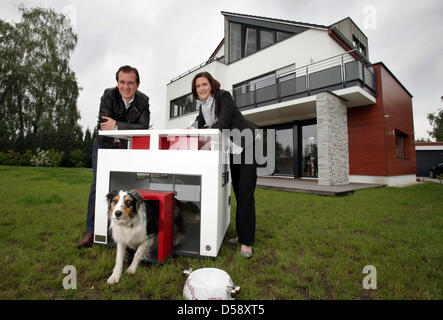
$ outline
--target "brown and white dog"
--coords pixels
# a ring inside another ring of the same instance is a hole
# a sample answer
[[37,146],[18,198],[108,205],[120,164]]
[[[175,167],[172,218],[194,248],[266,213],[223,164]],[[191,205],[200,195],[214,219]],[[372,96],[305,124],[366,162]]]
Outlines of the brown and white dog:
[[[149,258],[150,251],[154,244],[155,236],[158,231],[158,221],[157,224],[157,230],[155,230],[155,221],[153,213],[149,212],[143,198],[135,191],[122,191],[113,190],[107,195],[108,207],[108,212],[110,219],[110,228],[112,231],[112,236],[117,245],[116,263],[112,274],[107,281],[110,284],[118,283],[121,275],[126,249],[129,248],[136,250],[133,260],[126,272],[131,274],[135,273],[139,263],[144,258]],[[148,233],[148,229],[151,229],[151,233]]]
[[[154,247],[158,233],[158,212],[154,212],[151,206],[147,204],[139,193],[135,191],[113,190],[106,196],[108,203],[108,214],[110,218],[110,228],[112,231],[112,236],[117,245],[116,263],[112,274],[107,281],[110,284],[118,283],[121,276],[125,255],[127,251],[136,250],[132,261],[126,272],[130,274],[134,274],[138,266],[141,261],[151,261],[150,253]],[[174,210],[174,246],[182,233],[182,223],[181,210]]]

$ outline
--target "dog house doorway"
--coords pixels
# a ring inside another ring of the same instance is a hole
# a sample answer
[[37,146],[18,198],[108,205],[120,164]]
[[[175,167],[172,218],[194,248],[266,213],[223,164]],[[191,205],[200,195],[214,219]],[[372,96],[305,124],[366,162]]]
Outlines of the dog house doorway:
[[[188,175],[161,173],[139,172],[124,172],[110,171],[109,190],[138,190],[155,191],[172,192],[174,195],[173,211],[175,215],[180,214],[183,222],[183,228],[177,240],[172,238],[173,244],[172,250],[174,255],[184,255],[197,256],[200,254],[201,206],[201,177],[197,175]],[[159,208],[151,200],[151,208]]]

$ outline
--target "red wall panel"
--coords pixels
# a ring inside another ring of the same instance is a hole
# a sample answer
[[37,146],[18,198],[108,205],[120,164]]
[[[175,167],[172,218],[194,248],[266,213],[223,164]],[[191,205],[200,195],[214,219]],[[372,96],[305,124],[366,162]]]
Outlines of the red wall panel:
[[[388,173],[389,176],[397,175],[416,174],[416,159],[414,143],[414,130],[413,121],[412,98],[403,88],[400,84],[384,65],[380,64],[376,66],[377,72],[380,72],[382,80],[382,97],[384,114],[389,117],[385,117],[386,145],[386,154]],[[396,152],[396,141],[395,130],[398,130],[407,135],[405,146],[406,159],[398,158]]]
[[[374,65],[377,75],[377,93],[376,104],[348,109],[349,162],[351,175],[365,175],[386,176],[412,174],[416,174],[416,169],[413,128],[412,99],[408,93],[382,63]],[[407,159],[397,159],[395,134],[391,133],[397,129],[408,135],[406,150]]]

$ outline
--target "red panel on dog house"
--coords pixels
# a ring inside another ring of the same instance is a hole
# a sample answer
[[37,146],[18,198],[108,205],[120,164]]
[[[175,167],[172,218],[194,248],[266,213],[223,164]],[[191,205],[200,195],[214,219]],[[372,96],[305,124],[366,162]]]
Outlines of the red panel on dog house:
[[210,138],[197,136],[175,136],[170,135],[166,136],[161,136],[159,139],[159,150],[211,150]]
[[145,149],[149,150],[150,148],[150,136],[134,136],[132,140],[132,149]]
[[159,221],[158,244],[158,261],[161,262],[165,260],[172,251],[172,233],[173,211],[173,201],[174,197],[172,192],[153,191],[147,190],[135,190],[146,200],[155,200],[159,201]]

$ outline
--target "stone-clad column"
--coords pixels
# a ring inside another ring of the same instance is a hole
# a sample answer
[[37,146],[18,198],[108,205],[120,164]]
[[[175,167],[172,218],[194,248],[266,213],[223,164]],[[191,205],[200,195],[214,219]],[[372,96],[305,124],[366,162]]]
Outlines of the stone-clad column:
[[347,113],[346,101],[335,95],[325,91],[317,94],[316,104],[317,122],[318,148],[318,185],[338,185],[349,184],[349,165],[348,142]]

